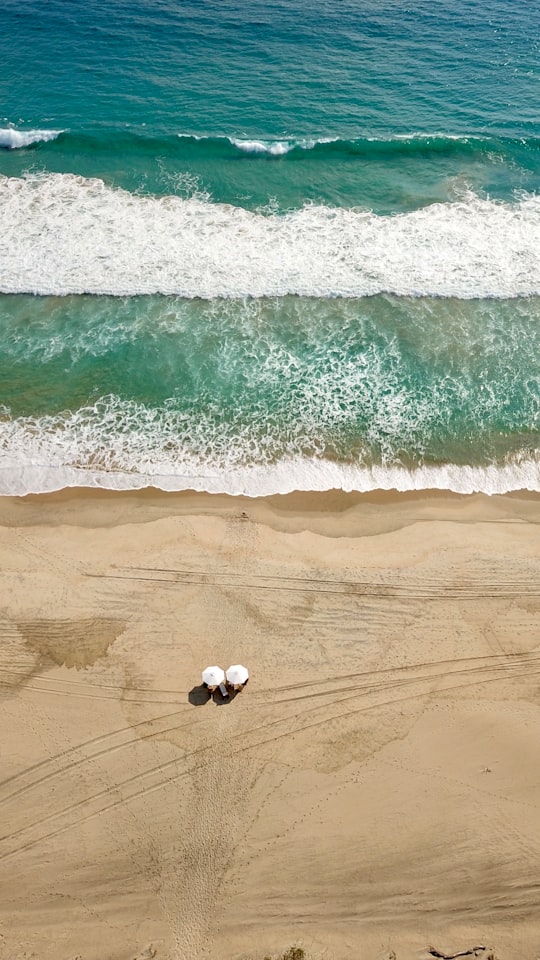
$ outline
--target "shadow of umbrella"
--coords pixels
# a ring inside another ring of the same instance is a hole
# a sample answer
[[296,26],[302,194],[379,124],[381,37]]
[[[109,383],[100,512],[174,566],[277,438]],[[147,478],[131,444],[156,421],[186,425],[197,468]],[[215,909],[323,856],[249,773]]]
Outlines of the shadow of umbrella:
[[217,688],[212,695],[212,699],[217,706],[221,706],[226,705],[232,702],[235,698],[237,694],[236,691],[230,690],[227,691],[227,696],[224,696],[220,688]]
[[189,703],[195,706],[205,705],[211,698],[211,693],[203,683],[194,687],[189,691],[188,698]]

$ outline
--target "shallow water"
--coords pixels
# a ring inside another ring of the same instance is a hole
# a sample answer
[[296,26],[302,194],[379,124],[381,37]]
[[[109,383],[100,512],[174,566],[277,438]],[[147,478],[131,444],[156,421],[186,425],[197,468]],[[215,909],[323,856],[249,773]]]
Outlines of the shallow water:
[[5,68],[0,84],[5,116],[0,122],[0,491],[20,493],[78,483],[118,487],[156,486],[262,493],[299,489],[439,486],[459,490],[539,489],[540,333],[540,128],[537,122],[539,33],[532,28],[540,3],[518,8],[505,2],[375,2],[225,4],[152,2],[89,2],[76,10],[68,0],[21,4],[6,0],[0,50]]

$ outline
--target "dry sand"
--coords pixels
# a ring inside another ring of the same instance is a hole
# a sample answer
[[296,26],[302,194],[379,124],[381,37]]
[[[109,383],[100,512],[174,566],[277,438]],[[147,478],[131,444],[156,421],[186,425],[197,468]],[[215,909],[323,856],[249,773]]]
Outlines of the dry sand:
[[[380,957],[489,956],[507,960],[536,960],[540,955],[540,498],[526,494],[492,498],[442,495],[298,495],[258,500],[148,492],[131,495],[78,492],[0,501],[1,602],[0,957],[45,960],[235,960],[277,955],[296,942],[315,960],[376,960]],[[229,704],[197,703],[201,668],[244,661],[252,672],[248,687]]]

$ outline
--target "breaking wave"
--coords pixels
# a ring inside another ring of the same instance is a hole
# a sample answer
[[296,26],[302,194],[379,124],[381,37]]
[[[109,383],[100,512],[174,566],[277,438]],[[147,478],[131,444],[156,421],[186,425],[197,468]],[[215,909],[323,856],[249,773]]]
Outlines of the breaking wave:
[[46,142],[55,140],[64,131],[56,130],[18,130],[14,128],[0,128],[0,148],[9,149],[17,149],[27,147],[40,142]]
[[28,146],[34,143],[54,141],[63,133],[62,142],[66,149],[74,148],[78,151],[95,151],[101,144],[111,151],[116,147],[119,152],[140,150],[157,154],[187,156],[196,161],[204,157],[234,157],[240,154],[263,157],[285,158],[308,152],[322,159],[334,160],[343,157],[357,157],[369,160],[383,157],[399,159],[436,156],[456,156],[464,159],[485,156],[511,162],[518,156],[523,163],[528,156],[533,164],[538,165],[540,149],[540,138],[532,136],[514,137],[477,134],[452,134],[440,132],[415,132],[383,136],[364,136],[349,138],[334,136],[287,136],[277,137],[229,135],[202,135],[186,133],[158,135],[145,129],[88,131],[30,130],[9,127],[0,129],[0,146],[11,148]]
[[282,296],[288,294],[325,297],[363,297],[385,292],[409,296],[432,296],[467,298],[529,296],[540,292],[540,196],[530,195],[512,204],[483,199],[471,193],[454,202],[437,203],[408,213],[380,216],[366,210],[334,208],[314,204],[286,214],[255,212],[195,196],[190,198],[146,196],[106,186],[103,181],[66,174],[31,174],[18,178],[0,177],[0,217],[4,226],[0,238],[0,292],[66,295],[72,293],[127,295],[154,293],[174,294],[189,298]]

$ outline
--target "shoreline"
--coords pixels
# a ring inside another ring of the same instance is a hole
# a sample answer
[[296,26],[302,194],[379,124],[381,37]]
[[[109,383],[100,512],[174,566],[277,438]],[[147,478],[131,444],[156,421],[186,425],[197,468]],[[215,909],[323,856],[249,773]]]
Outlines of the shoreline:
[[367,492],[347,492],[342,490],[304,491],[255,497],[188,490],[168,492],[152,487],[135,490],[109,490],[79,487],[69,487],[57,491],[21,496],[0,496],[0,524],[17,525],[73,523],[77,526],[108,526],[127,522],[146,523],[170,516],[181,517],[190,515],[236,517],[241,515],[276,530],[299,532],[306,530],[326,536],[362,536],[425,520],[439,519],[470,523],[486,520],[518,520],[535,522],[540,503],[540,492],[520,490],[499,494],[472,493],[463,494],[437,489],[417,491],[375,490]]
[[[9,733],[3,756],[0,795],[4,827],[0,845],[0,957],[79,958],[83,960],[264,960],[300,943],[308,960],[415,960],[481,949],[481,960],[536,960],[538,937],[536,866],[540,850],[540,780],[538,776],[540,563],[540,493],[458,495],[443,492],[299,493],[255,499],[212,494],[69,489],[25,498],[0,497],[0,638],[0,722]],[[247,689],[224,706],[196,700],[203,666],[246,663],[251,678]]]

